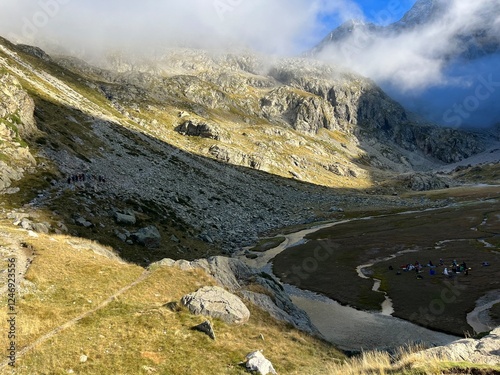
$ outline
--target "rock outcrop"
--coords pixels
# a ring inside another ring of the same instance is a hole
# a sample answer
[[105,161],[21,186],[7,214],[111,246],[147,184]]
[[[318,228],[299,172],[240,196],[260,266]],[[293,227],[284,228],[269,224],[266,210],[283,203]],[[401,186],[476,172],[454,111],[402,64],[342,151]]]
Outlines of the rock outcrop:
[[[216,279],[217,283],[230,291],[239,293],[246,299],[266,311],[272,316],[278,320],[285,321],[306,332],[313,334],[318,334],[317,330],[311,322],[305,312],[295,306],[279,281],[269,274],[257,271],[249,267],[239,259],[223,257],[218,256],[206,259],[202,259],[190,262],[182,260],[176,261],[169,259],[165,259],[153,265],[161,266],[178,267],[185,270],[200,268]],[[257,292],[246,288],[250,285],[257,285],[263,292]]]
[[233,164],[250,167],[251,168],[260,170],[264,169],[264,160],[261,156],[257,155],[249,155],[238,150],[227,146],[219,145],[215,145],[209,148],[209,152],[215,159],[223,162]]
[[404,175],[400,177],[403,186],[405,186],[413,191],[426,191],[442,189],[449,188],[451,183],[449,180],[431,173],[413,173],[415,174]]
[[500,327],[481,339],[465,339],[456,341],[447,346],[432,348],[420,353],[424,358],[427,356],[437,356],[453,362],[468,362],[478,364],[492,365],[496,366],[500,365]]
[[35,107],[34,102],[28,94],[22,87],[20,83],[16,78],[9,74],[4,74],[0,73],[0,119],[4,119],[3,128],[8,125],[14,133],[12,136],[17,137],[26,137],[32,135],[36,130],[36,126],[34,118],[34,111]]
[[37,132],[34,118],[34,103],[27,93],[21,86],[20,82],[16,78],[9,74],[4,74],[0,73],[0,137],[2,141],[0,145],[0,192],[13,193],[18,191],[9,189],[13,182],[21,179],[27,171],[32,171],[37,163],[23,139]]
[[219,319],[229,324],[242,324],[248,321],[250,317],[250,313],[248,309],[241,300],[235,295],[228,292],[223,288],[215,286],[208,286],[202,288],[195,292],[182,297],[181,302],[185,306],[195,315],[201,315]]
[[179,134],[190,136],[195,136],[199,137],[212,139],[217,140],[224,140],[228,139],[228,135],[217,125],[212,123],[204,122],[200,122],[193,120],[186,120],[175,129]]

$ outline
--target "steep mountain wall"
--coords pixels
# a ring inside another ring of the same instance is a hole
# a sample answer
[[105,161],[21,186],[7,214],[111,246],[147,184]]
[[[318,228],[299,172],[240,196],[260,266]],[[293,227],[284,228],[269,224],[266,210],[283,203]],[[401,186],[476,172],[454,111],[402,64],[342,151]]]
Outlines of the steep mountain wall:
[[0,191],[12,192],[9,188],[13,182],[21,179],[24,175],[26,171],[32,170],[36,163],[24,139],[34,134],[36,131],[34,116],[34,102],[23,88],[18,80],[10,74],[0,71],[0,183]]

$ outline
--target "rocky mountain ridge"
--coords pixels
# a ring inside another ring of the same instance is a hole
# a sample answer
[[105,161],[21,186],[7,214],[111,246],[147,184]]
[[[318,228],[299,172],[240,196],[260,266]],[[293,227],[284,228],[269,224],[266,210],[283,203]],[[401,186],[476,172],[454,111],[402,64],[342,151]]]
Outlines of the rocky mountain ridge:
[[[30,105],[23,109],[21,129],[33,129],[23,135],[43,164],[51,167],[51,190],[39,192],[32,206],[84,205],[85,211],[72,214],[70,221],[77,232],[88,226],[101,237],[110,238],[103,221],[116,218],[116,212],[145,211],[152,217],[142,221],[145,227],[158,220],[168,222],[183,221],[173,233],[165,223],[166,236],[174,238],[193,237],[210,247],[220,246],[229,252],[254,242],[258,234],[272,228],[317,220],[332,207],[374,205],[409,207],[418,203],[385,197],[369,197],[352,190],[345,195],[303,182],[342,188],[380,186],[383,192],[384,180],[397,178],[385,191],[389,196],[400,189],[446,186],[450,183],[419,175],[418,182],[400,184],[400,174],[412,174],[475,154],[485,148],[479,135],[412,122],[402,107],[393,101],[369,80],[308,59],[286,59],[265,64],[263,59],[252,55],[217,55],[201,51],[174,51],[153,64],[134,65],[113,61],[116,70],[98,68],[71,58],[52,58],[38,49],[27,46],[18,47],[3,40],[0,51],[3,80],[8,91],[13,84]],[[118,227],[112,235],[128,243],[134,243],[133,230]],[[173,241],[165,246],[181,256],[194,246]],[[153,256],[139,256],[142,263],[164,258],[163,249]],[[75,184],[69,177],[76,175],[88,178]],[[96,176],[106,178],[106,184],[100,184]],[[73,193],[83,189],[83,198]]]

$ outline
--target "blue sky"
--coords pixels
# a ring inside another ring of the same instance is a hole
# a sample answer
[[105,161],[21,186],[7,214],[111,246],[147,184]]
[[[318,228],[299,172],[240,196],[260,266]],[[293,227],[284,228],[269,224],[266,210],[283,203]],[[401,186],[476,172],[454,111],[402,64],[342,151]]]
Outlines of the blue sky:
[[387,1],[373,0],[358,0],[356,2],[362,9],[368,20],[372,22],[385,24],[389,22],[393,22],[399,20],[414,4],[417,0],[391,0]]
[[[384,25],[397,21],[402,18],[405,13],[415,4],[416,0],[390,0],[386,1],[374,0],[357,0],[352,2],[358,6],[366,21]],[[323,24],[325,28],[331,30],[343,23],[338,19],[338,13],[334,12],[329,14],[324,14],[320,16],[319,22]]]
[[[385,1],[375,0],[354,0],[345,4],[352,9],[350,13],[344,9],[340,13],[338,8],[327,9],[326,12],[319,12],[318,17],[318,24],[316,35],[311,45],[304,46],[306,49],[311,47],[320,41],[331,31],[344,22],[346,18],[363,19],[368,22],[382,25],[386,25],[400,20],[409,9],[415,4],[416,0],[389,0]],[[311,44],[311,40],[305,43]]]

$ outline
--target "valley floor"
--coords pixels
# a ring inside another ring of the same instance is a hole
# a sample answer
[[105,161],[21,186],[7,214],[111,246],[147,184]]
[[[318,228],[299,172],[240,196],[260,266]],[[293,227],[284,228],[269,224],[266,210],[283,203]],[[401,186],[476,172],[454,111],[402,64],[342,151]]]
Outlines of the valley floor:
[[[306,237],[306,242],[287,249],[273,259],[273,271],[285,282],[325,295],[344,304],[366,310],[379,311],[385,299],[384,294],[373,290],[374,280],[380,280],[381,290],[387,293],[395,311],[393,315],[432,329],[459,335],[478,333],[468,324],[467,313],[473,311],[478,300],[489,292],[500,289],[500,223],[499,188],[489,187],[462,188],[439,194],[456,195],[455,202],[444,208],[389,215],[372,216],[348,221],[314,232]],[[466,263],[467,271],[452,272],[453,262],[460,264]],[[405,270],[409,264],[422,267],[419,272]],[[356,267],[367,264],[361,267],[361,277],[356,271]],[[449,276],[443,275],[445,268],[449,271]],[[499,325],[500,321],[496,320],[492,325]]]

